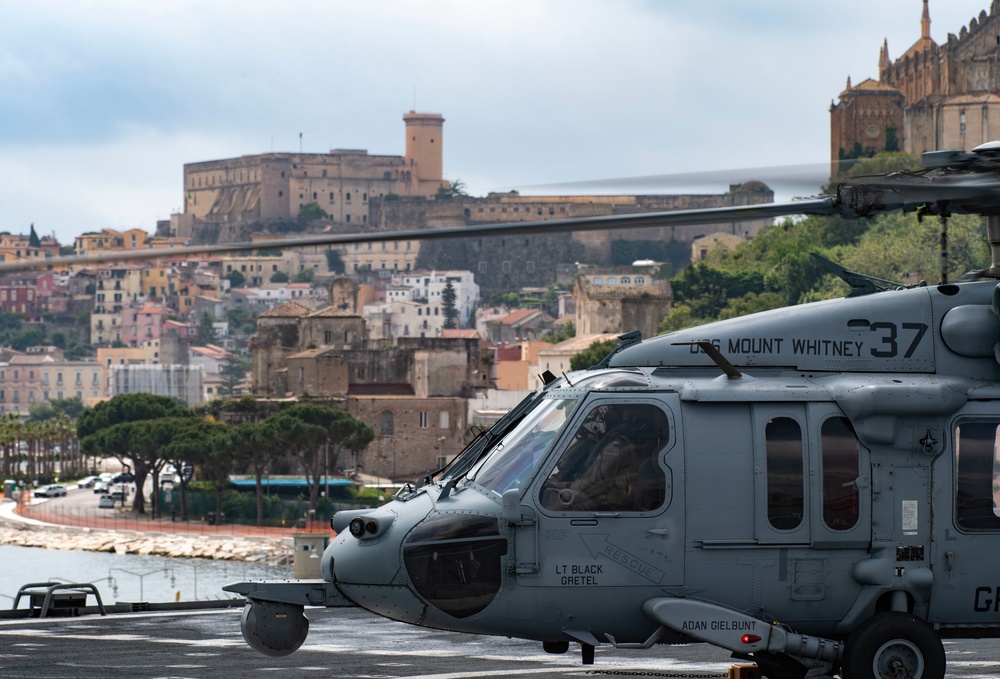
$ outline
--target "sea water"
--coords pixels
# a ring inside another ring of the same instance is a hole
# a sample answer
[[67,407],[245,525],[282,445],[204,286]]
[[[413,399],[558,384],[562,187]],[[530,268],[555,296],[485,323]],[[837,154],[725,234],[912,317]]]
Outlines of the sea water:
[[[69,551],[30,547],[0,545],[0,608],[10,608],[20,587],[28,583],[51,582],[90,583],[96,586],[105,604],[120,602],[160,602],[217,600],[238,596],[222,591],[224,585],[242,580],[285,579],[292,577],[292,566],[204,559],[148,556],[103,552]],[[94,605],[93,597],[88,597],[88,605]],[[26,608],[26,602],[22,600],[19,607]]]

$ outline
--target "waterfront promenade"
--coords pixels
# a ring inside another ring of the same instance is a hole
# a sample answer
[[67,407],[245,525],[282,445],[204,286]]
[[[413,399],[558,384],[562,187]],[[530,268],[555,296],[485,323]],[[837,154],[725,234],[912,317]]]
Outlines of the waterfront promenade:
[[120,510],[95,510],[64,503],[65,498],[18,503],[10,500],[0,500],[0,544],[70,550],[115,552],[121,554],[133,554],[275,563],[289,563],[292,555],[294,536],[309,533],[332,535],[329,525],[319,522],[306,522],[305,526],[265,527],[230,524],[212,525],[204,521],[177,521],[167,517],[154,518]]

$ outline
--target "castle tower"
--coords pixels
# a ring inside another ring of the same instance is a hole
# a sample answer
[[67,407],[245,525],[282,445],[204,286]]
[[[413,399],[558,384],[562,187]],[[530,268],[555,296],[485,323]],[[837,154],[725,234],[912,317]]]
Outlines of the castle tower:
[[921,20],[921,37],[924,41],[930,39],[930,28],[929,5],[929,0],[923,0],[923,10]]
[[443,183],[443,116],[439,114],[410,112],[403,115],[406,128],[405,158],[410,168],[410,177],[411,193],[418,195],[433,195]]

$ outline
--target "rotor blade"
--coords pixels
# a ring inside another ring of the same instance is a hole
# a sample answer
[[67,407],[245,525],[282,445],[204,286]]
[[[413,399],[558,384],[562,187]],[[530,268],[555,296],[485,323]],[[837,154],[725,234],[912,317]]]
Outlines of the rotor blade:
[[799,214],[837,214],[830,196],[811,200],[783,203],[644,213],[610,216],[427,229],[346,234],[325,234],[298,238],[237,243],[109,252],[0,263],[0,272],[17,271],[70,265],[150,260],[180,256],[289,248],[308,246],[408,240],[439,240],[452,238],[557,233],[615,229],[712,224],[763,219]]
[[624,194],[645,193],[663,194],[668,193],[691,193],[693,188],[706,193],[729,190],[731,186],[738,185],[751,181],[760,181],[777,194],[789,197],[815,194],[830,183],[831,163],[809,164],[739,169],[714,170],[676,174],[665,174],[538,184],[515,187],[521,194],[532,194],[541,192],[560,191],[572,194],[579,193],[620,193]]

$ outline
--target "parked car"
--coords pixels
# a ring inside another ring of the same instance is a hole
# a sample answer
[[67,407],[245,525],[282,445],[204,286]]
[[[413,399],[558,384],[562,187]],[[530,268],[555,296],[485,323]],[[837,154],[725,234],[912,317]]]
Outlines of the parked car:
[[113,502],[121,502],[123,503],[126,496],[126,489],[123,483],[117,486],[109,489],[109,496]]
[[111,478],[109,482],[110,484],[129,483],[134,482],[135,478],[134,475],[128,472],[122,472],[115,475]]
[[108,495],[102,495],[99,500],[98,508],[114,508],[116,500],[112,496]]
[[106,481],[100,480],[102,481],[96,481],[93,486],[93,491],[95,494],[108,492],[109,483]]
[[37,489],[34,493],[34,497],[58,497],[67,495],[67,491],[65,487],[61,485],[48,485]]
[[76,483],[78,488],[91,488],[95,482],[99,480],[99,477],[95,476],[88,476],[80,480]]

